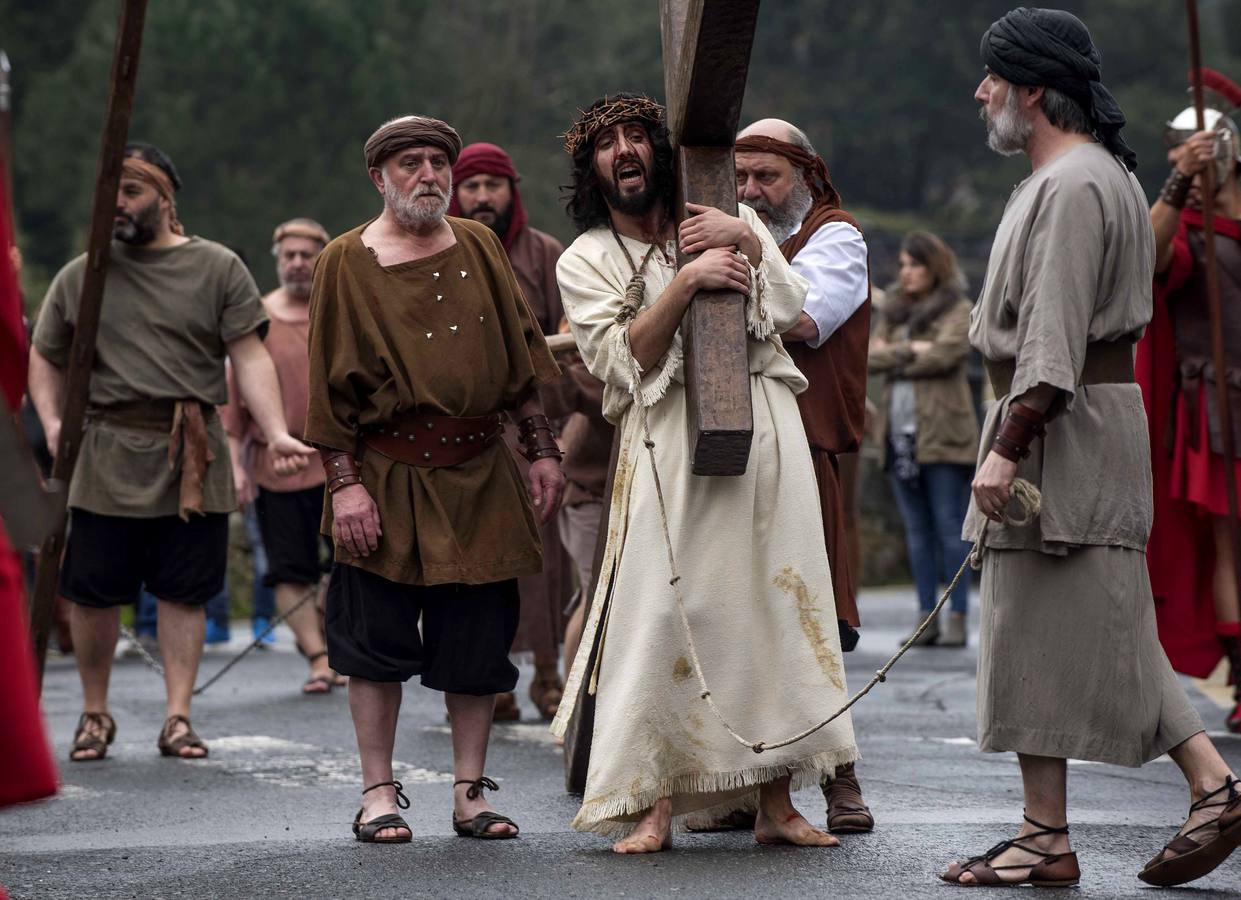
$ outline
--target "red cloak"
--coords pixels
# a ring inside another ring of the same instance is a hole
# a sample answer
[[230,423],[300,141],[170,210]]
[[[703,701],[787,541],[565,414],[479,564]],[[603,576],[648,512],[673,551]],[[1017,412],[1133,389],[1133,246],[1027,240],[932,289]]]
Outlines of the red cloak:
[[[1200,421],[1189,422],[1185,404],[1178,402],[1178,367],[1173,327],[1168,305],[1192,275],[1195,263],[1188,241],[1188,228],[1202,228],[1202,216],[1199,210],[1185,209],[1173,246],[1171,266],[1155,279],[1153,318],[1137,348],[1135,373],[1142,390],[1150,429],[1154,498],[1154,522],[1147,550],[1147,561],[1156,608],[1159,637],[1174,670],[1200,678],[1211,674],[1223,653],[1216,636],[1216,617],[1213,592],[1214,546],[1209,511],[1226,502],[1224,478],[1210,476],[1217,467],[1222,474],[1223,459],[1212,459],[1207,442],[1200,442],[1197,452],[1188,446],[1188,430],[1205,428],[1206,403],[1196,404]],[[1241,222],[1216,217],[1215,230],[1221,236],[1241,241]],[[1201,487],[1210,483],[1212,495],[1206,504],[1201,503]]]

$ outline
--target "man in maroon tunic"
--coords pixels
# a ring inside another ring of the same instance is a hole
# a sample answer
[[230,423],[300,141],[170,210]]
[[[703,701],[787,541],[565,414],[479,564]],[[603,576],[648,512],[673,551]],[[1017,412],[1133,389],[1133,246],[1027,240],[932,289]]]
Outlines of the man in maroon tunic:
[[[824,163],[803,132],[787,122],[768,118],[743,129],[736,142],[737,200],[754,208],[776,237],[793,270],[811,282],[805,308],[797,325],[781,337],[795,363],[809,381],[809,389],[797,397],[819,486],[824,528],[843,651],[856,646],[858,623],[856,574],[851,567],[838,455],[857,452],[863,435],[870,312],[869,278],[866,246],[856,221],[840,207],[840,199]],[[828,805],[828,829],[836,833],[871,831],[873,824],[851,764],[838,769],[835,778],[823,785]]]
[[[545,335],[557,333],[564,314],[554,268],[565,247],[553,236],[529,226],[518,187],[519,175],[508,153],[494,144],[479,142],[465,146],[453,167],[454,191],[448,214],[473,219],[491,228],[499,237],[533,317]],[[563,630],[562,615],[568,580],[568,564],[555,518],[539,528],[545,555],[542,573],[518,578],[521,601],[521,622],[513,649],[533,652],[535,671],[529,694],[543,718],[550,720],[557,711],[564,690],[559,673],[559,636]],[[497,696],[495,719],[500,721],[515,720],[521,716],[512,692]],[[514,431],[504,435],[524,476],[527,467]],[[554,420],[558,413],[545,395],[543,403]]]

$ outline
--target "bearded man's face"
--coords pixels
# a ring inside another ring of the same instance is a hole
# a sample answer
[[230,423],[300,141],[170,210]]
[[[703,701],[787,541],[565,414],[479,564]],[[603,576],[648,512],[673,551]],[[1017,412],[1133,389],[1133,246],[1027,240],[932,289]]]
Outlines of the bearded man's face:
[[440,223],[448,210],[452,182],[451,169],[446,152],[436,147],[428,146],[416,146],[402,150],[383,162],[381,168],[383,196],[397,223],[406,229],[421,230]]
[[314,264],[324,245],[312,238],[301,236],[287,236],[281,240],[276,249],[276,264],[279,283],[289,296],[298,300],[308,300],[311,294]]
[[813,204],[813,197],[802,170],[781,154],[762,152],[742,152],[735,155],[738,201],[754,209],[780,244],[798,229]]
[[981,103],[979,114],[986,126],[988,146],[997,153],[1006,156],[1016,155],[1025,149],[1033,132],[1033,123],[1020,106],[1020,93],[1016,86],[989,72],[976,91],[975,98]]
[[513,187],[509,178],[493,174],[481,173],[458,182],[456,186],[457,198],[463,216],[485,224],[502,237],[507,233],[512,216]]
[[654,174],[654,150],[646,126],[636,120],[616,124],[601,130],[595,138],[594,149],[594,168],[608,207],[627,215],[640,216],[650,211],[659,197]]
[[160,206],[161,197],[154,187],[136,178],[123,178],[118,193],[114,222],[113,237],[134,247],[148,244],[155,239],[160,230],[163,213]]

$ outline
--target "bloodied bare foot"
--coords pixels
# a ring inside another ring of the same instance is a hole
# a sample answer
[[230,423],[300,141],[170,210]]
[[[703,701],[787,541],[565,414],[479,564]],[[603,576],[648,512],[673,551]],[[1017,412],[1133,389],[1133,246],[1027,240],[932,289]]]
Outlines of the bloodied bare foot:
[[800,846],[834,847],[839,845],[839,840],[829,834],[814,827],[793,807],[789,791],[789,780],[787,776],[760,787],[759,805],[754,828],[755,840],[761,844],[788,844]]
[[613,851],[619,854],[639,854],[654,853],[670,849],[672,845],[671,826],[671,801],[667,797],[658,801],[643,817],[628,836],[614,844]]

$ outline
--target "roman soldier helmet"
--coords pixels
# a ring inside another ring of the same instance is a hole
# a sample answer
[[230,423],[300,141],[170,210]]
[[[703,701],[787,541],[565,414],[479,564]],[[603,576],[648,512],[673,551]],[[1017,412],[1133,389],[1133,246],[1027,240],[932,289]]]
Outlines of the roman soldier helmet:
[[[1241,102],[1241,87],[1219,72],[1203,67],[1201,71],[1204,95],[1204,122],[1207,129],[1216,131],[1218,136],[1215,153],[1218,183],[1222,184],[1231,169],[1241,162],[1241,130],[1236,121]],[[1167,147],[1172,148],[1181,144],[1198,131],[1195,107],[1191,105],[1176,115],[1165,127],[1164,140]]]

